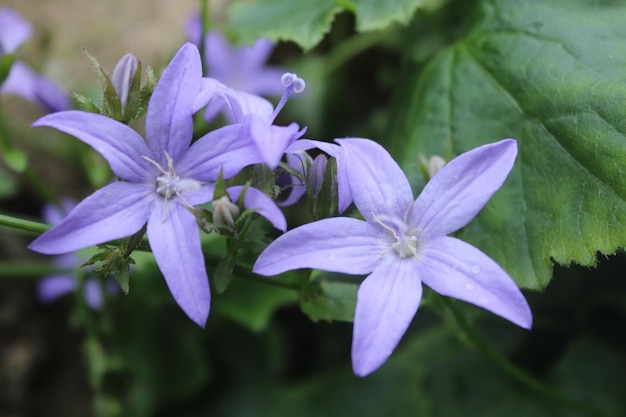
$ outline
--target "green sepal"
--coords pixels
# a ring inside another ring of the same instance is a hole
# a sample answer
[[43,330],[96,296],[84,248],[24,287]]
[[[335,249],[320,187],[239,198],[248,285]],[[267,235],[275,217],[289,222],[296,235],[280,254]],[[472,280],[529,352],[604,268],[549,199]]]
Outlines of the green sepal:
[[300,305],[301,309],[312,321],[316,322],[320,320],[329,321],[339,321],[352,322],[356,305],[356,296],[358,287],[358,283],[354,282],[339,281],[341,276],[338,274],[314,271],[308,283],[303,287],[300,298]]
[[130,272],[130,265],[136,263],[131,257],[127,256],[125,247],[110,247],[106,245],[98,245],[99,252],[94,255],[80,267],[92,265],[96,265],[92,272],[106,277],[111,275],[118,283],[124,294],[128,294],[129,290]]
[[78,107],[87,112],[98,114],[102,114],[102,109],[97,105],[89,98],[83,95],[74,92],[72,95],[78,106]]
[[224,196],[229,196],[227,195],[225,182],[223,176],[223,172],[224,171],[220,170],[217,180],[216,180],[214,185],[215,185],[213,196],[214,201],[219,199]]
[[236,257],[236,251],[229,251],[226,256],[218,265],[216,269],[213,277],[213,281],[217,294],[222,294],[227,288],[232,278],[235,265]]
[[15,60],[15,58],[13,54],[7,54],[1,57],[0,58],[0,85],[8,78],[11,68]]

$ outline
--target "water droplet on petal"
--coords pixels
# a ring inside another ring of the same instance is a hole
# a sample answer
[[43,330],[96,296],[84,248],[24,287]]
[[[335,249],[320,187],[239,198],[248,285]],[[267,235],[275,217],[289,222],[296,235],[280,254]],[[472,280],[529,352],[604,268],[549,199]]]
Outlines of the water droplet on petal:
[[184,68],[187,69],[191,68],[190,67],[190,63],[188,62],[184,64]]
[[329,260],[336,260],[337,258],[336,254],[330,254],[328,257]]
[[472,273],[477,274],[481,271],[481,270],[480,266],[476,265],[474,265],[473,267],[472,265],[471,271]]
[[472,284],[465,284],[465,289],[469,291],[473,291],[475,288],[476,287]]

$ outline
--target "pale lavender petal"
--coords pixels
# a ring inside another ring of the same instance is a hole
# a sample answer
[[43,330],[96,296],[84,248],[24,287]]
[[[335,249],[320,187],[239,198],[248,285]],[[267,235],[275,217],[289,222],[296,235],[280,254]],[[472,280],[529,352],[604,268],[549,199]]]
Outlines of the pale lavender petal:
[[[205,118],[213,116],[217,108],[228,107],[225,111],[226,117],[233,122],[242,123],[251,115],[256,115],[269,124],[271,122],[273,111],[273,105],[268,101],[261,97],[232,89],[215,79],[211,78],[203,78],[201,84],[201,88],[193,106],[193,111],[195,112],[208,105],[211,107],[206,111],[210,114],[205,114]],[[213,104],[216,100],[218,104]]]
[[[247,187],[244,199],[244,207],[255,211],[264,217],[276,228],[284,232],[287,228],[286,218],[274,201],[261,191],[252,187]],[[230,197],[233,202],[237,201],[244,187],[242,186],[234,186],[228,188],[227,191]]]
[[351,218],[330,218],[303,225],[287,232],[271,243],[258,258],[253,268],[253,272],[266,276],[275,275],[290,270],[304,268],[314,268],[328,271],[352,274],[367,274],[373,270],[377,259],[387,248],[384,241],[380,237],[380,231],[375,227],[363,221]]
[[161,166],[167,166],[165,152],[175,161],[182,157],[189,147],[193,136],[193,106],[199,91],[202,74],[200,56],[196,46],[190,43],[185,43],[179,50],[164,71],[150,99],[146,119],[146,133],[149,145]]
[[286,152],[291,152],[301,150],[307,150],[313,148],[317,148],[335,158],[337,165],[337,176],[338,212],[342,213],[352,204],[353,200],[348,181],[344,150],[342,147],[335,144],[313,140],[305,139],[299,139],[289,146]]
[[53,301],[64,295],[74,291],[76,284],[74,277],[70,275],[56,275],[52,276],[47,276],[42,278],[37,284],[36,290],[37,298],[44,303],[48,303]]
[[258,150],[262,157],[264,162],[273,169],[277,167],[282,157],[286,150],[297,138],[299,134],[299,127],[295,122],[287,126],[280,126],[270,125],[257,116],[250,117],[250,133],[257,146]]
[[207,203],[213,200],[213,196],[215,187],[215,184],[211,182],[207,182],[202,184],[200,188],[192,193],[184,192],[182,194],[185,199],[189,204],[194,205],[198,205],[202,204]]
[[71,135],[90,145],[107,160],[116,176],[130,181],[141,182],[155,177],[156,168],[141,156],[155,157],[146,145],[142,137],[129,127],[105,116],[79,111],[66,111],[51,114],[43,117],[36,121],[32,126],[45,126],[52,127]]
[[248,70],[253,70],[260,71],[270,56],[274,48],[274,42],[268,39],[261,38],[256,40],[255,44],[241,47],[238,51],[239,59],[246,68]]
[[455,231],[468,224],[478,213],[504,182],[512,168],[517,154],[517,142],[511,138],[495,143],[481,146],[460,155],[452,160],[439,171],[426,185],[416,201],[410,212],[409,217],[414,226],[419,226],[426,235],[433,237],[446,235]]
[[202,34],[202,25],[201,18],[199,14],[194,14],[190,16],[187,22],[186,29],[187,39],[194,44],[199,48],[200,46]]
[[489,257],[476,248],[460,240],[449,237],[442,237],[431,242],[424,248],[419,251],[421,274],[422,281],[435,291],[443,295],[459,299],[476,305],[492,312],[528,330],[532,324],[532,314],[528,304],[520,290],[511,277]]
[[46,254],[62,254],[117,239],[129,236],[136,232],[144,225],[148,218],[152,207],[157,201],[157,195],[153,184],[140,184],[124,182],[116,182],[100,189],[77,205],[75,209],[59,224],[41,235],[29,245],[29,249]]
[[257,149],[256,145],[251,139],[248,126],[244,124],[236,124],[223,127],[212,131],[195,142],[176,166],[176,171],[180,177],[189,177],[201,181],[215,181],[221,169],[225,178],[229,178],[235,175],[244,167],[253,164],[262,162],[262,158]]
[[285,87],[281,81],[281,77],[287,71],[283,68],[269,66],[271,67],[264,67],[262,71],[256,72],[253,76],[248,78],[248,82],[246,91],[252,94],[256,94],[266,96],[279,96],[283,94]]
[[417,265],[409,258],[400,258],[396,256],[387,256],[363,282],[358,289],[354,323],[352,350],[352,360],[354,373],[359,376],[365,376],[379,368],[386,361],[398,344],[409,326],[418,309],[422,295],[422,286],[417,271]]
[[24,41],[30,37],[32,30],[31,24],[27,21],[17,12],[9,8],[3,7],[0,10],[0,55],[13,53]]
[[59,206],[51,204],[46,204],[43,209],[43,218],[45,222],[53,226],[55,226],[61,222],[74,208],[78,203],[72,199],[62,198],[60,202],[62,204]]
[[213,30],[206,34],[205,41],[205,62],[209,76],[225,83],[229,83],[229,71],[237,71],[236,65],[238,64],[233,58],[234,52],[227,40],[219,31]]
[[46,78],[42,77],[25,64],[17,60],[12,66],[9,75],[5,81],[0,87],[0,91],[4,94],[15,94],[31,102],[40,106],[45,112],[55,112],[69,109],[71,106],[71,100],[69,95],[60,87]]
[[194,322],[203,328],[208,317],[210,306],[210,292],[207,274],[202,251],[198,226],[195,217],[183,206],[170,202],[165,209],[167,211],[165,216],[161,205],[155,206],[148,222],[147,232],[150,245],[156,261],[165,279],[171,294],[182,309]]
[[124,113],[128,100],[131,85],[139,64],[138,60],[132,53],[126,53],[118,62],[115,67],[111,77],[111,81],[120,100],[122,108],[122,113]]
[[[382,214],[394,216],[403,220],[406,211],[413,202],[412,191],[408,181],[403,171],[384,148],[375,142],[367,139],[353,138],[335,140],[345,149],[337,165],[344,161],[351,196],[363,217],[369,221],[373,221],[372,214],[380,215]],[[345,190],[339,193],[346,194]],[[338,183],[342,179],[338,177]]]
[[[293,175],[289,174],[289,184],[287,184],[288,197],[284,200],[278,203],[281,206],[286,207],[297,203],[306,192],[306,185],[300,179]],[[313,162],[312,161],[309,155],[303,152],[299,152],[295,153],[286,153],[287,164],[302,174],[302,178],[306,178],[307,166],[307,159],[309,164]]]
[[104,301],[102,292],[102,288],[99,281],[95,277],[87,280],[84,284],[84,297],[86,302],[88,306],[95,310],[98,310],[102,308]]

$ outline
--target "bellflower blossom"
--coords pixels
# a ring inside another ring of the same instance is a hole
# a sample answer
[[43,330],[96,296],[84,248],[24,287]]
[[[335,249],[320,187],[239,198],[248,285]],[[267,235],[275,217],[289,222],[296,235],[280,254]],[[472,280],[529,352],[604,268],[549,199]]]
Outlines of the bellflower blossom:
[[[70,273],[65,273],[45,276],[37,283],[37,297],[43,302],[48,303],[53,301],[68,293],[75,291],[77,284],[77,277]],[[102,287],[98,279],[94,277],[88,277],[84,283],[83,294],[85,300],[88,306],[96,310],[101,308],[103,304],[103,300]],[[60,223],[67,214],[74,208],[76,204],[73,200],[63,199],[60,208],[49,204],[44,207],[44,220],[48,223],[54,226]],[[56,256],[52,262],[59,269],[73,270],[80,267],[84,260],[82,262],[76,252]],[[105,289],[112,294],[119,292],[119,287],[115,281],[109,279],[105,281]]]
[[[49,126],[74,136],[93,147],[106,159],[115,175],[122,180],[105,186],[81,202],[64,220],[31,243],[29,249],[46,254],[60,254],[129,236],[137,232],[147,223],[147,235],[155,259],[175,300],[190,318],[203,327],[209,314],[210,292],[196,218],[188,209],[197,204],[202,204],[212,200],[215,181],[221,171],[224,178],[232,177],[247,165],[261,162],[244,125],[232,125],[213,131],[191,144],[193,132],[192,107],[198,93],[201,79],[201,65],[199,53],[193,44],[184,44],[164,71],[149,101],[146,119],[146,140],[129,127],[105,116],[78,111],[69,111],[48,115],[35,122],[33,126]],[[256,194],[252,192],[250,199],[257,203]]]
[[531,311],[523,295],[510,276],[491,259],[475,247],[447,235],[465,226],[482,208],[504,181],[512,168],[517,152],[516,140],[509,139],[476,148],[453,159],[432,178],[415,201],[408,180],[398,165],[381,146],[370,140],[352,138],[336,140],[343,149],[348,183],[355,205],[366,221],[350,218],[329,218],[301,226],[286,233],[269,245],[254,264],[253,271],[263,275],[274,275],[296,268],[312,268],[350,274],[369,274],[358,288],[352,344],[353,372],[362,377],[379,368],[390,355],[406,331],[420,304],[423,283],[436,292],[480,306],[524,328],[530,328],[532,321]]
[[[45,111],[50,112],[65,110],[70,108],[71,102],[69,95],[53,82],[37,74],[27,65],[20,61],[15,61],[11,67],[8,76],[0,86],[0,92],[4,94],[14,94],[42,107]],[[31,25],[14,10],[7,8],[0,8],[0,58],[5,55],[14,53],[20,45],[30,37],[32,30]]]

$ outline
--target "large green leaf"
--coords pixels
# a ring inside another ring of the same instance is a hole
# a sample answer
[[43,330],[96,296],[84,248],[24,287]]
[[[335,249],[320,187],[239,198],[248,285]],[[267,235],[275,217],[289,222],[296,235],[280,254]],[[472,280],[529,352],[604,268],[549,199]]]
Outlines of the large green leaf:
[[251,43],[260,36],[276,40],[288,40],[297,43],[305,50],[309,50],[318,44],[329,30],[332,22],[336,14],[344,10],[348,10],[355,13],[357,21],[357,30],[362,31],[382,29],[395,22],[407,24],[416,9],[424,4],[427,0],[388,0],[384,1],[372,0],[304,0],[297,1],[287,0],[258,0],[253,2],[244,2],[234,3],[229,12],[230,20],[230,27],[238,36],[241,43]]
[[565,0],[541,1],[483,0],[468,33],[459,41],[437,54],[422,72],[411,74],[401,88],[406,97],[397,108],[391,149],[418,188],[423,181],[415,166],[419,153],[429,156],[434,154],[461,153],[479,145],[509,137],[518,139],[519,153],[515,168],[503,187],[465,231],[463,238],[481,248],[503,266],[522,287],[536,289],[545,288],[551,277],[552,263],[594,265],[597,253],[612,253],[626,242],[626,24],[626,3],[619,1]]

